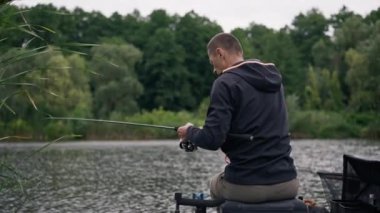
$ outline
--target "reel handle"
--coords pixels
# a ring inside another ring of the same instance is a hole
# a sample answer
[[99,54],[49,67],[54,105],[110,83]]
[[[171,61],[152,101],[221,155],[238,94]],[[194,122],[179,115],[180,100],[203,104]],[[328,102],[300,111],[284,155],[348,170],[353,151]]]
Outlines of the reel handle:
[[196,146],[188,140],[185,139],[185,140],[180,141],[179,146],[182,149],[186,151],[184,152],[193,152],[197,150],[197,146]]

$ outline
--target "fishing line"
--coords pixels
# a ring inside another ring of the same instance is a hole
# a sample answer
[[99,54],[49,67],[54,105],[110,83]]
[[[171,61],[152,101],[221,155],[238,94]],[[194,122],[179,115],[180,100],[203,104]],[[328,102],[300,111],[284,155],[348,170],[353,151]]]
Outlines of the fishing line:
[[135,126],[146,127],[155,128],[166,129],[170,129],[176,131],[177,131],[178,127],[167,126],[163,125],[157,125],[141,123],[132,122],[122,121],[107,120],[101,119],[82,118],[68,117],[56,117],[50,116],[46,119],[55,120],[63,120],[82,121],[97,122],[106,123],[119,124]]
[[[46,118],[52,120],[62,120],[79,121],[96,122],[105,123],[118,124],[143,127],[155,128],[171,130],[177,131],[178,127],[167,126],[163,125],[157,125],[141,123],[122,121],[107,120],[101,119],[82,118],[68,117],[56,117],[50,116]],[[197,147],[188,140],[181,140],[179,144],[180,148],[186,151],[187,152],[192,152],[197,150]]]

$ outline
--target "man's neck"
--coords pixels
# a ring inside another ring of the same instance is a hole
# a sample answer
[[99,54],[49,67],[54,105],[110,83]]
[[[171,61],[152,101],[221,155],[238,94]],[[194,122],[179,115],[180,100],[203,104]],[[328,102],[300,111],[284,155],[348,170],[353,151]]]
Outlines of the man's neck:
[[242,56],[234,56],[233,58],[232,56],[228,62],[228,67],[230,67],[235,65],[245,60],[244,59]]

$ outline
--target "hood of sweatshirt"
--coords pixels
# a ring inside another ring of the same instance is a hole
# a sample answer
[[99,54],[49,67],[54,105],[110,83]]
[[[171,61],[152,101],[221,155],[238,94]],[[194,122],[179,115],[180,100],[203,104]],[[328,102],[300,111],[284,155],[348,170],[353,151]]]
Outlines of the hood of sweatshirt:
[[281,87],[282,81],[282,76],[273,63],[263,63],[258,60],[248,60],[239,63],[231,67],[230,67],[223,71],[223,74],[228,72],[229,73],[238,75],[244,79],[247,82],[258,90],[265,92],[271,93],[279,91]]

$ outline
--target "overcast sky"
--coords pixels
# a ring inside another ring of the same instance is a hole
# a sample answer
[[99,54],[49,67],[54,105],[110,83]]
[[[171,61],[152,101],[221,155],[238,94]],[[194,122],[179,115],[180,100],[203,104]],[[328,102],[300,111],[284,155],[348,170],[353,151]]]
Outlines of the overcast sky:
[[302,12],[304,13],[314,7],[319,9],[327,17],[338,12],[344,5],[356,13],[364,15],[380,7],[380,0],[259,0],[261,1],[253,0],[100,0],[16,0],[14,4],[33,6],[39,3],[52,3],[57,6],[64,6],[70,10],[76,7],[80,7],[87,11],[97,10],[108,16],[116,11],[123,15],[130,13],[135,9],[139,10],[142,15],[146,16],[156,9],[164,9],[171,15],[175,14],[183,15],[191,10],[202,16],[205,16],[216,22],[223,27],[224,31],[228,32],[234,28],[239,27],[245,28],[252,22],[265,25],[271,28],[278,29],[286,25],[290,25],[295,16]]

